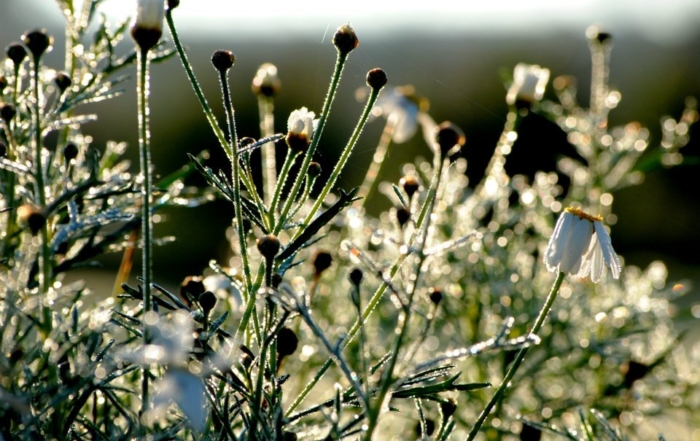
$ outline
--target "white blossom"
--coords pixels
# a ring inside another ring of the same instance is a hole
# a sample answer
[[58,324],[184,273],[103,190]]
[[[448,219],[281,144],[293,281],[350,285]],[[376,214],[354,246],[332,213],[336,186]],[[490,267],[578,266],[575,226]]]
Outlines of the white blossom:
[[162,31],[165,12],[165,4],[164,0],[137,0],[137,12],[134,27]]
[[305,106],[300,109],[294,110],[290,115],[288,121],[288,132],[297,136],[304,136],[310,140],[313,138],[313,134],[318,124],[318,120],[314,120],[315,116],[314,112],[309,111]]
[[593,282],[599,282],[606,266],[610,268],[613,278],[618,279],[621,271],[621,264],[612,246],[610,236],[601,222],[602,218],[590,215],[576,208],[568,207],[561,215],[557,222],[544,254],[544,261],[548,270],[553,272],[558,271],[578,277],[590,276]]
[[531,104],[542,99],[550,75],[550,71],[537,65],[531,65],[520,63],[515,66],[513,82],[507,93],[506,101],[509,105],[513,105],[518,101],[522,101]]

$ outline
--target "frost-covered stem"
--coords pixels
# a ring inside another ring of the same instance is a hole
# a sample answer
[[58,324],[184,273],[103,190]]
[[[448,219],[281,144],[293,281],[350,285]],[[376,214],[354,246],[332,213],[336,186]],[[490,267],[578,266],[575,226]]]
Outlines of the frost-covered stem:
[[275,215],[280,201],[282,190],[286,183],[291,168],[299,153],[290,149],[288,149],[280,174],[280,178],[277,182],[273,197],[269,207],[268,216],[270,225],[275,225],[276,220]]
[[232,104],[230,90],[226,72],[220,70],[220,83],[224,100],[224,104],[230,135],[230,146],[233,159],[231,163],[234,199],[234,206],[238,239],[243,267],[245,285],[249,295],[253,295],[252,290],[252,281],[249,258],[247,248],[246,234],[243,223],[243,220],[240,179],[240,164],[238,158],[238,142],[235,121],[234,110]]
[[[267,143],[261,147],[262,172],[264,193],[263,194],[263,200],[269,202],[275,193],[276,181],[277,177],[276,170],[276,148],[275,143]],[[261,137],[265,138],[274,135],[274,103],[273,98],[264,96],[258,96],[258,102],[260,121],[260,127]]]
[[[153,308],[151,291],[152,275],[152,241],[153,237],[152,200],[152,182],[148,99],[149,90],[148,61],[148,50],[137,49],[138,61],[137,87],[140,165],[140,171],[142,182],[141,197],[142,201],[142,219],[141,223],[142,237],[142,268],[143,290],[144,314],[148,314]],[[148,366],[144,366],[142,377],[142,412],[148,408],[149,396]],[[144,345],[150,344],[150,337],[148,327],[144,319],[143,332]]]
[[[524,346],[518,353],[509,370],[491,399],[482,411],[467,437],[466,440],[470,441],[474,439],[495,405],[501,401],[508,387],[510,382],[527,354],[529,346]],[[544,304],[531,330],[527,337],[533,337],[541,328],[556,298],[562,283],[565,277],[565,273],[559,272],[557,277]]]
[[[353,132],[338,161],[334,167],[331,175],[318,196],[312,208],[302,223],[302,228],[310,223],[322,205],[326,197],[335,184],[340,174],[343,170],[360,136],[378,97],[381,89],[372,88],[367,102],[360,119]],[[301,233],[302,229],[299,229],[297,236]]]
[[384,128],[372,160],[359,191],[357,196],[361,198],[358,202],[359,207],[364,207],[366,203],[374,193],[378,185],[378,177],[380,173],[391,144],[392,138],[396,126],[394,118],[388,118]]
[[321,138],[332,104],[334,100],[343,69],[348,57],[348,53],[339,52],[330,84],[324,103],[317,127],[314,132],[312,141],[307,150],[297,177],[284,205],[277,223],[274,227],[273,234],[279,234],[286,221],[287,214],[291,208],[300,190],[301,185],[308,171],[309,165],[312,161],[314,153]]

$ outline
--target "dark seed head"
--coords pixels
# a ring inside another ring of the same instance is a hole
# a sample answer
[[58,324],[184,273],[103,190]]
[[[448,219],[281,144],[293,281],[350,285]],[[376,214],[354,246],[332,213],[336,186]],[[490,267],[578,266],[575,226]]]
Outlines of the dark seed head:
[[294,332],[288,327],[283,327],[280,331],[277,336],[277,352],[281,358],[293,354],[296,350],[298,346],[298,338]]
[[39,231],[45,225],[46,219],[45,215],[39,210],[35,207],[29,204],[25,204],[17,208],[17,215],[21,223],[25,224],[30,230],[35,236]]
[[359,45],[359,41],[357,36],[354,30],[350,24],[346,24],[338,28],[335,33],[333,37],[333,43],[340,54],[347,55]]
[[0,95],[8,85],[7,79],[4,76],[0,75]]
[[356,286],[357,287],[359,287],[363,279],[363,271],[359,268],[356,267],[351,270],[348,276],[348,277],[352,284]]
[[254,94],[269,97],[275,96],[281,88],[281,82],[277,74],[277,67],[270,63],[264,63],[259,68],[252,82],[251,87]]
[[645,364],[630,360],[629,362],[623,365],[620,370],[624,375],[624,383],[627,389],[631,388],[636,381],[641,379],[645,377],[649,371],[649,367]]
[[304,152],[310,145],[311,141],[307,135],[303,133],[296,134],[289,131],[285,139],[288,146],[293,152],[300,153]]
[[25,47],[20,43],[15,42],[8,45],[5,50],[6,54],[9,59],[13,61],[15,67],[19,66],[23,61],[27,55]]
[[525,423],[523,426],[519,435],[519,439],[522,441],[540,441],[542,437],[542,431],[538,428]]
[[133,40],[142,51],[148,51],[157,45],[162,35],[162,28],[145,27],[137,24],[132,27],[130,32]]
[[612,43],[612,35],[609,33],[604,31],[599,27],[594,25],[587,28],[585,32],[587,38],[591,41],[601,45],[606,44]]
[[436,140],[439,145],[441,153],[444,157],[450,154],[451,150],[454,148],[458,148],[464,145],[466,141],[466,138],[463,131],[456,125],[448,121],[447,121],[440,124],[436,135]]
[[63,155],[65,159],[66,163],[67,163],[74,159],[78,156],[79,150],[77,146],[72,143],[68,143],[64,146],[63,151]]
[[[432,435],[435,429],[435,423],[431,418],[430,420],[429,418],[425,420],[426,432],[426,436],[428,437]],[[421,423],[422,422],[418,421],[414,429],[416,434],[418,438],[423,438],[422,427]]]
[[215,307],[217,300],[216,295],[210,291],[205,291],[199,295],[198,302],[203,311],[205,315],[208,315],[211,310]]
[[443,294],[441,290],[439,288],[435,287],[430,287],[428,291],[429,298],[432,303],[437,306],[442,300],[443,298]]
[[54,81],[59,90],[61,94],[67,89],[71,86],[72,82],[70,78],[67,74],[60,72],[55,75]]
[[386,74],[382,69],[378,68],[374,68],[368,72],[366,79],[367,85],[373,89],[377,91],[381,89],[385,86],[387,82],[387,78]]
[[16,114],[16,110],[14,106],[10,104],[2,104],[0,107],[0,117],[3,121],[8,122],[12,120]]
[[243,148],[247,147],[255,143],[257,141],[253,138],[249,137],[242,137],[238,142],[240,147]]
[[39,59],[50,47],[53,41],[52,37],[48,35],[45,29],[36,30],[30,31],[24,34],[22,38],[25,45],[33,56],[35,61]]
[[320,175],[322,171],[321,165],[317,162],[311,162],[308,169],[307,174],[308,172],[309,177],[314,178]]
[[258,239],[257,240],[257,247],[262,256],[267,260],[272,260],[276,256],[279,251],[280,247],[280,243],[278,238],[273,234],[269,234]]
[[418,190],[420,186],[418,181],[415,176],[411,175],[406,175],[401,178],[400,182],[399,182],[402,187],[410,200]]
[[318,251],[315,255],[313,260],[313,264],[315,272],[315,277],[319,277],[323,272],[331,266],[333,260],[331,254],[327,252],[323,251]]
[[398,222],[400,227],[403,228],[410,219],[410,212],[403,207],[397,207],[395,210],[396,217],[397,221]]
[[167,0],[166,5],[167,3],[168,10],[172,10],[176,8],[180,5],[180,0]]
[[235,63],[236,59],[235,55],[231,51],[223,50],[218,50],[213,53],[211,60],[212,64],[219,72],[223,73],[227,72]]
[[190,297],[197,300],[200,296],[206,290],[201,276],[187,276],[182,282],[180,286],[180,296],[184,299],[189,299]]
[[457,408],[456,401],[452,398],[448,398],[447,401],[440,403],[440,407],[443,417],[445,420],[449,418],[456,412]]

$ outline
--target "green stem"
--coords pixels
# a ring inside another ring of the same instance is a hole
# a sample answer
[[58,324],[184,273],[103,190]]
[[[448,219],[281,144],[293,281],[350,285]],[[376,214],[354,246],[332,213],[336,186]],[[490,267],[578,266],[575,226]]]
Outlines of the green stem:
[[232,104],[230,90],[227,77],[226,72],[220,71],[220,80],[230,136],[230,147],[233,159],[231,162],[232,178],[234,189],[234,205],[236,221],[237,233],[243,267],[246,290],[248,290],[249,295],[253,295],[251,290],[252,284],[249,258],[247,248],[246,233],[243,223],[242,203],[240,191],[240,165],[238,159],[238,140],[235,122],[234,111]]
[[[474,439],[487,418],[495,405],[501,401],[512,379],[528,352],[529,346],[525,346],[519,351],[509,370],[491,399],[479,416],[466,439],[470,441]],[[529,334],[529,337],[535,336],[542,326],[556,298],[563,281],[565,277],[565,273],[559,272],[557,277],[545,302]]]
[[279,234],[283,226],[286,222],[286,216],[298,194],[302,183],[308,171],[309,165],[312,162],[313,156],[319,142],[335,97],[337,89],[348,54],[339,53],[336,62],[330,85],[322,110],[317,129],[314,132],[312,141],[305,155],[303,162],[292,189],[288,196],[277,223],[274,227],[273,234]]
[[381,89],[377,89],[371,88],[371,92],[368,99],[360,119],[354,130],[337,163],[334,167],[332,173],[316,200],[312,208],[302,223],[302,228],[300,228],[295,236],[296,237],[300,234],[304,226],[308,225],[321,207],[326,197],[335,184],[340,174],[343,170],[360,136],[378,97]]
[[[152,181],[148,100],[149,89],[148,64],[148,50],[138,49],[138,72],[137,86],[140,171],[142,179],[142,219],[141,223],[142,237],[142,268],[143,290],[144,314],[148,314],[154,308],[151,294],[152,274],[152,249],[153,229],[152,208]],[[142,376],[142,413],[148,409],[149,396],[148,366],[144,366]],[[150,338],[147,320],[143,320],[143,333],[144,345],[150,344]]]
[[269,223],[274,226],[276,221],[275,216],[283,188],[285,186],[290,169],[298,155],[298,153],[289,149],[288,150],[280,174],[280,178],[277,182],[272,201],[268,213]]
[[[276,148],[274,143],[269,143],[261,146],[262,174],[264,183],[263,184],[264,191],[263,200],[269,202],[275,192],[277,174],[276,173]],[[258,101],[261,137],[265,138],[274,135],[274,103],[273,98],[260,95]]]

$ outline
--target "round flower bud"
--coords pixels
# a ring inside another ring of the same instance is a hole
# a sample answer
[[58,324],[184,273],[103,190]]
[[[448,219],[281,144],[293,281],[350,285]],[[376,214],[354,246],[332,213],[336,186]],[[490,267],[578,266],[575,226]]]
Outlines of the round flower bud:
[[440,124],[437,129],[436,140],[440,148],[440,151],[443,157],[448,156],[451,152],[453,148],[458,148],[464,145],[466,141],[466,137],[461,129],[453,123],[447,121]]
[[368,72],[366,79],[367,85],[374,90],[381,90],[385,86],[387,82],[387,78],[386,74],[382,69],[378,68],[374,68]]
[[7,147],[4,143],[0,141],[0,157],[4,157],[7,153]]
[[16,114],[16,110],[14,106],[10,104],[2,104],[0,107],[0,117],[3,121],[8,122],[13,119]]
[[434,287],[430,287],[428,290],[428,295],[431,302],[436,306],[442,301],[443,297],[442,291],[438,288]]
[[631,360],[620,367],[621,372],[624,376],[624,383],[626,388],[630,389],[636,381],[641,379],[645,377],[649,371],[649,366],[641,363]]
[[22,38],[25,45],[32,55],[35,61],[37,60],[50,48],[53,41],[52,37],[48,35],[45,29],[36,30],[30,31],[24,34]]
[[218,50],[213,53],[211,58],[211,62],[216,69],[222,73],[226,73],[235,63],[236,59],[235,55],[231,51],[223,50]]
[[8,45],[5,50],[7,57],[12,60],[15,66],[16,67],[20,65],[27,55],[26,50],[21,43],[14,42]]
[[602,45],[604,44],[608,44],[612,42],[612,36],[610,33],[602,31],[598,26],[593,25],[587,28],[585,32],[587,38],[591,41]]
[[238,142],[240,148],[244,148],[249,146],[255,143],[257,141],[253,138],[249,137],[242,137]]
[[277,352],[280,357],[284,357],[292,354],[296,351],[299,342],[298,338],[295,333],[291,329],[287,327],[283,327],[280,331],[277,336]]
[[0,75],[0,95],[8,85],[7,79],[4,76]]
[[522,427],[521,431],[518,438],[522,441],[540,441],[542,437],[542,431],[538,428],[525,423]]
[[67,74],[60,72],[55,75],[54,81],[59,90],[61,94],[67,89],[71,86],[72,82],[70,78]]
[[353,50],[359,45],[359,41],[356,34],[354,30],[350,24],[346,24],[338,28],[335,33],[333,37],[333,43],[340,54],[345,55],[349,54]]
[[315,273],[315,277],[319,277],[323,272],[331,266],[333,260],[331,254],[324,251],[320,251],[315,254],[313,261],[313,264]]
[[168,10],[172,10],[176,8],[180,5],[180,0],[167,0],[166,5],[167,3]]
[[311,162],[309,165],[308,171],[307,172],[310,178],[315,178],[320,175],[322,170],[321,165],[317,162]]
[[46,219],[45,215],[39,210],[35,207],[29,204],[25,204],[17,208],[17,215],[21,223],[25,224],[30,230],[34,235],[38,233],[41,228],[45,225]]
[[278,93],[281,88],[281,82],[277,75],[277,67],[270,63],[264,63],[259,68],[252,82],[251,88],[254,94],[268,97],[272,97]]
[[449,418],[456,412],[457,408],[457,404],[453,398],[448,398],[447,401],[440,403],[440,407],[443,417],[445,420]]
[[276,256],[279,251],[280,247],[280,243],[278,238],[273,234],[269,234],[258,239],[256,243],[259,251],[263,257],[268,260],[272,260]]
[[415,176],[411,175],[406,175],[400,179],[400,184],[410,200],[418,190],[420,186],[418,181]]
[[72,143],[68,143],[64,146],[63,151],[63,155],[65,159],[66,162],[70,162],[71,160],[76,158],[79,152],[79,151],[78,147],[74,144]]
[[359,287],[363,279],[363,272],[360,268],[355,267],[351,271],[348,276],[348,277],[352,284],[356,286],[357,287]]
[[397,221],[398,222],[400,227],[403,228],[410,219],[410,212],[403,207],[398,207],[395,209],[395,213]]
[[197,300],[205,315],[208,315],[215,306],[217,301],[216,295],[210,291],[205,291],[200,294]]
[[180,286],[180,296],[184,299],[189,299],[190,297],[194,299],[199,299],[200,295],[206,291],[205,286],[203,282],[203,277],[199,276],[187,276],[182,282]]

